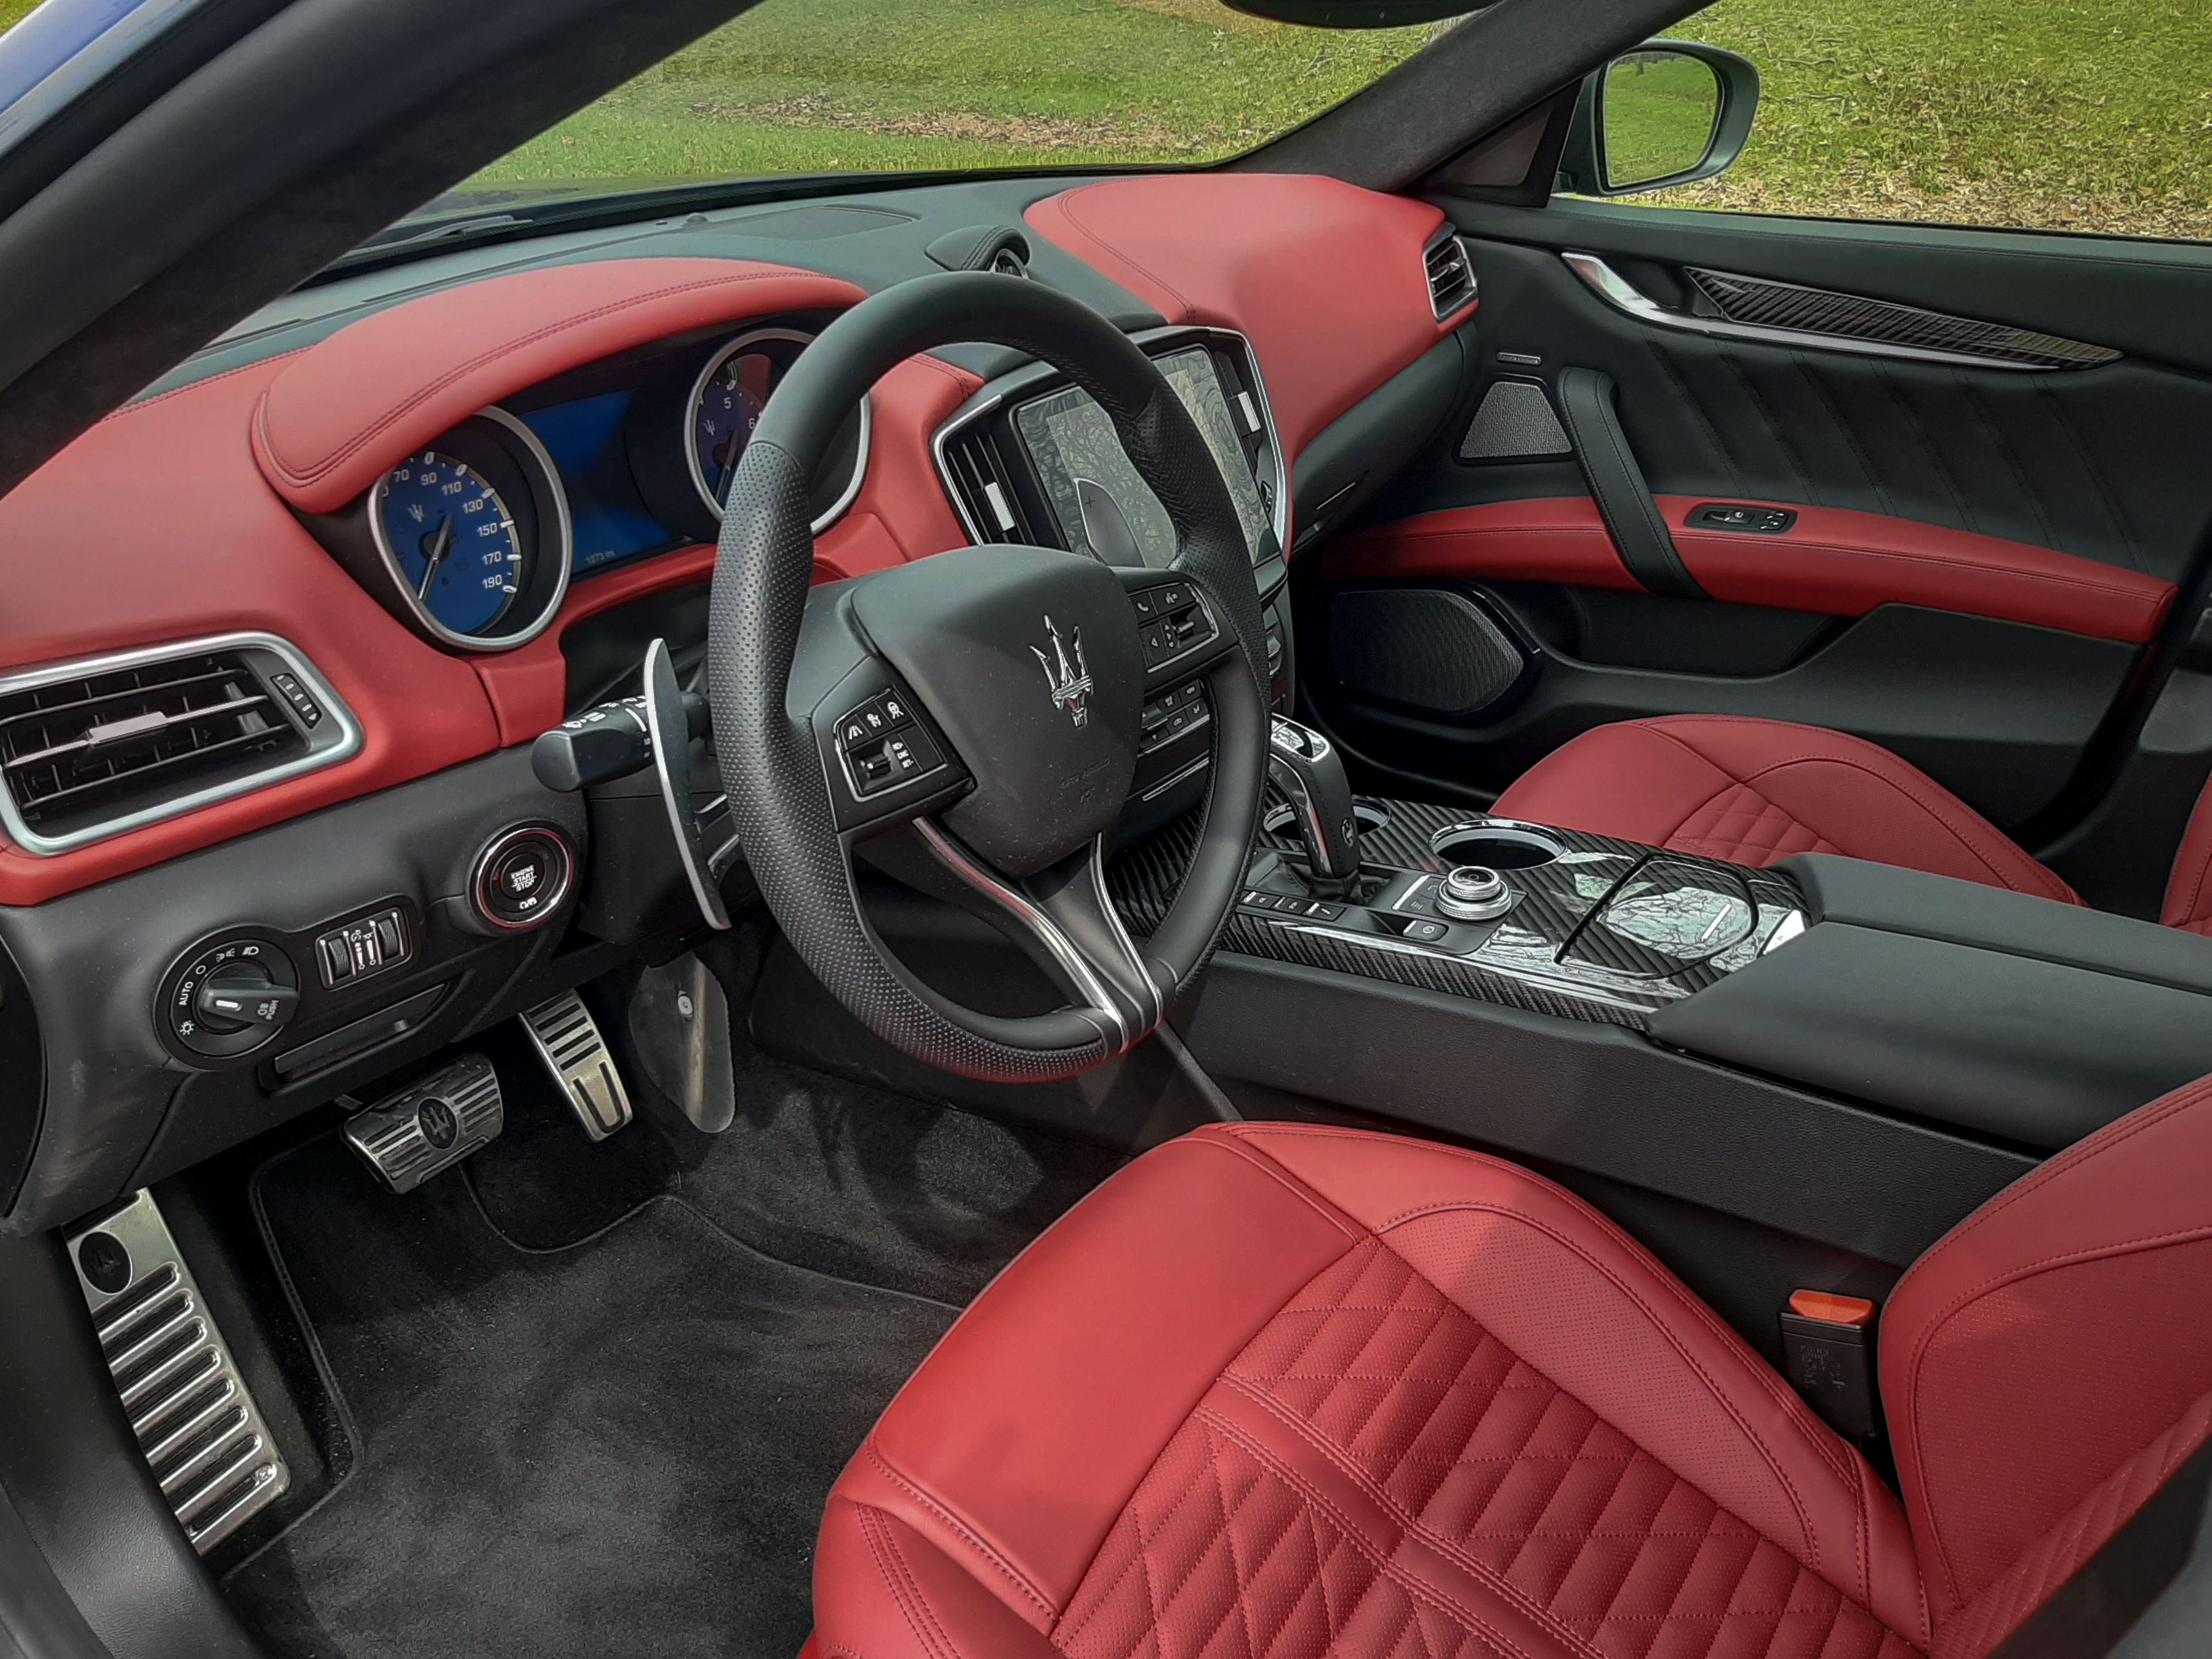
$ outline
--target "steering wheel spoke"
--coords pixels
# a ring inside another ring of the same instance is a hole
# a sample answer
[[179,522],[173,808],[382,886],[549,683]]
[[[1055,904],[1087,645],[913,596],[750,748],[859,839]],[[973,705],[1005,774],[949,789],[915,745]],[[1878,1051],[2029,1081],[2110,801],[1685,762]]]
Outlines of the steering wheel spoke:
[[912,825],[921,844],[938,866],[966,888],[975,902],[967,906],[1017,939],[1055,981],[1073,1007],[1098,1021],[1118,1052],[1149,1033],[1165,1015],[1165,998],[1160,982],[1114,911],[1104,880],[1104,837],[1044,871],[1018,880],[995,872],[932,819],[920,818]]

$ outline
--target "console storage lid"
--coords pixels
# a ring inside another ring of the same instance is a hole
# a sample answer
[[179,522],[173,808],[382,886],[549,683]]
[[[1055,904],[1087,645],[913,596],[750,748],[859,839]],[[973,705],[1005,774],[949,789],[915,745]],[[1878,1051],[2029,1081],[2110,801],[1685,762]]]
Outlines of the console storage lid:
[[1821,855],[1800,855],[1781,865],[1804,893],[1813,923],[1801,937],[1650,1018],[1655,1042],[1837,1094],[2038,1147],[2058,1148],[2212,1068],[2212,940],[2148,923],[1905,869]]

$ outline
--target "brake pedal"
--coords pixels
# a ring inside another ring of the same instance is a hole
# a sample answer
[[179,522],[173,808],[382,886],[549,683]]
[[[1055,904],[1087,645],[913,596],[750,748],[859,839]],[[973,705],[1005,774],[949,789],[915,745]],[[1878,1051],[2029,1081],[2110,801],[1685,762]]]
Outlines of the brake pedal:
[[625,1085],[598,1025],[579,994],[571,989],[520,1015],[532,1042],[591,1139],[601,1141],[630,1122],[633,1111]]
[[196,1551],[204,1554],[289,1489],[289,1471],[149,1190],[141,1190],[122,1210],[68,1238],[67,1247],[91,1313],[94,1329],[132,1430],[157,1483]]
[[344,1138],[394,1194],[405,1194],[489,1143],[503,1129],[503,1105],[496,1075],[489,1060],[471,1053],[438,1073],[358,1113],[345,1125]]

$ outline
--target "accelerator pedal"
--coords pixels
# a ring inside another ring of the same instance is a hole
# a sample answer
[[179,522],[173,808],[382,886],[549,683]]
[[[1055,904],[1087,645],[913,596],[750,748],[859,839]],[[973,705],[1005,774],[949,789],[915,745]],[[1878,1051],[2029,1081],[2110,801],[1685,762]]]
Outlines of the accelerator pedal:
[[505,1118],[498,1079],[489,1060],[472,1053],[355,1115],[345,1126],[345,1139],[394,1194],[405,1194],[488,1144],[501,1132]]
[[592,1141],[601,1141],[631,1121],[632,1106],[623,1081],[596,1022],[576,991],[569,990],[523,1013],[520,1018],[532,1042]]
[[157,1484],[195,1549],[204,1554],[288,1490],[289,1471],[150,1192],[141,1189],[122,1209],[68,1238],[67,1243],[101,1349],[132,1429]]

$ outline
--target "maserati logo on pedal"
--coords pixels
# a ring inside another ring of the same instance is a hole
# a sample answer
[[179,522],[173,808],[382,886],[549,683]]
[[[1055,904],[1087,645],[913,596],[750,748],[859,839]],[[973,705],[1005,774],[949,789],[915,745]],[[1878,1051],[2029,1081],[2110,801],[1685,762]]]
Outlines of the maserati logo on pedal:
[[1073,631],[1072,664],[1069,647],[1048,614],[1045,618],[1052,654],[1035,645],[1030,646],[1045,675],[1052,703],[1065,708],[1078,728],[1086,726],[1089,713],[1085,700],[1093,685],[1085,658],[1079,627]]

